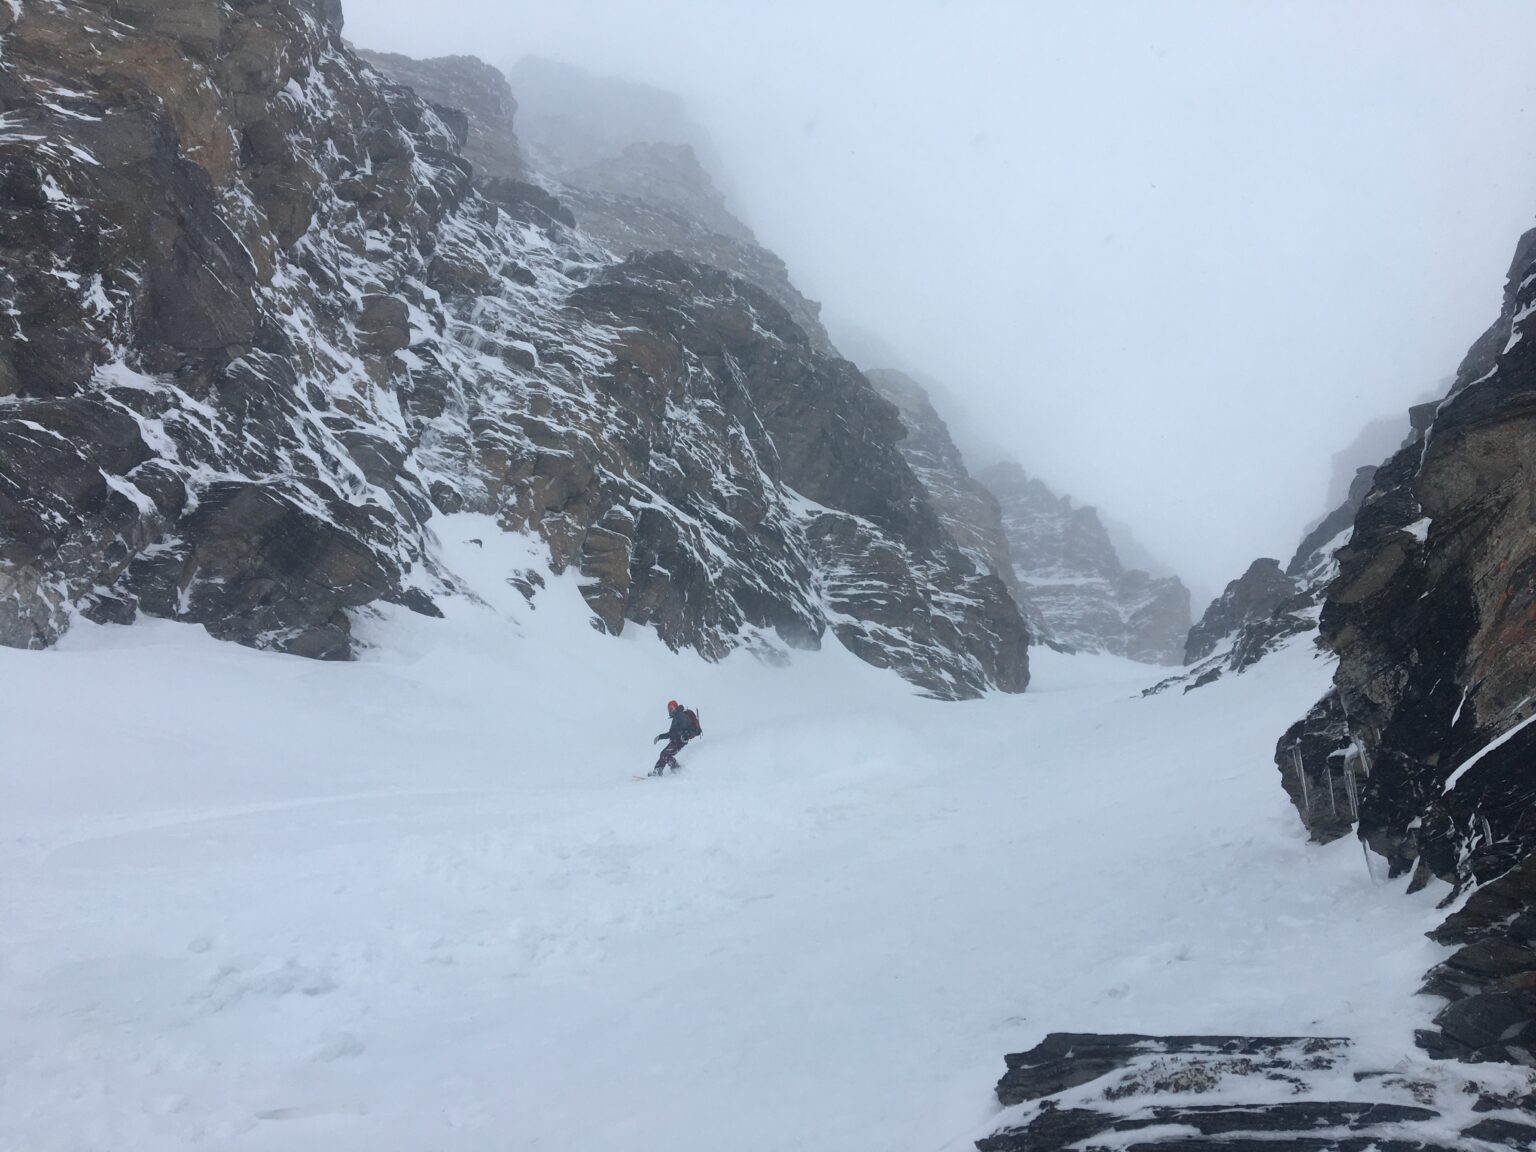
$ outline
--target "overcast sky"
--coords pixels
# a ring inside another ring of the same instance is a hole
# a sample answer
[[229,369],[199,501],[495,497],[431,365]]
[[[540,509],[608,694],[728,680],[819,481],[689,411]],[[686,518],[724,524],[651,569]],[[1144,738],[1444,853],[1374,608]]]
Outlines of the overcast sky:
[[504,65],[533,53],[677,90],[715,139],[742,215],[837,326],[864,326],[962,399],[988,433],[1049,482],[1131,524],[1145,543],[1199,587],[1214,592],[1261,553],[1288,558],[1306,521],[1322,513],[1331,458],[1367,420],[1404,407],[1451,373],[1471,340],[1494,318],[1514,241],[1536,218],[1536,4],[1375,2],[1005,2],[660,0],[609,4],[590,0],[346,0],[348,36],[361,46],[425,55],[470,52]]

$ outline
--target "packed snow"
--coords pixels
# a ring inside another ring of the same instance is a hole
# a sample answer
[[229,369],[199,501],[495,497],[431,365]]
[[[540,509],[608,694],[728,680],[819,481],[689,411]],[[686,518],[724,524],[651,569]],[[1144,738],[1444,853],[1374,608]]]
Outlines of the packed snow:
[[[506,576],[540,563],[535,543],[465,515],[436,521],[442,562],[481,597],[444,600],[445,621],[394,610],[359,626],[371,647],[359,663],[323,664],[220,644],[190,625],[76,626],[54,651],[0,651],[9,717],[0,809],[0,1147],[8,1149],[452,1150],[517,1149],[962,1149],[994,1121],[1002,1057],[1060,1029],[1349,1035],[1385,1066],[1403,1058],[1436,1004],[1411,993],[1444,950],[1424,939],[1443,889],[1413,895],[1372,878],[1356,841],[1309,847],[1270,760],[1275,739],[1325,688],[1330,670],[1303,636],[1253,669],[1190,694],[1140,698],[1148,667],[1109,657],[1033,652],[1034,681],[1027,695],[942,704],[829,644],[778,666],[741,651],[719,665],[667,650],[642,628],[613,639],[590,629],[574,575],[551,576],[530,607]],[[699,709],[705,731],[675,776],[634,781],[653,762],[669,696]]]

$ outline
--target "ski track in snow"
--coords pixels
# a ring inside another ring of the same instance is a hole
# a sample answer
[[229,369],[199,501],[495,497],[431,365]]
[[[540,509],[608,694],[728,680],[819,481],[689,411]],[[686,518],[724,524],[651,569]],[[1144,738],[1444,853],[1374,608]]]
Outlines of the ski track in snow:
[[[1383,1067],[1401,1061],[1438,1002],[1411,996],[1422,973],[1446,952],[1423,938],[1443,889],[1412,896],[1372,880],[1354,840],[1309,848],[1270,761],[1275,737],[1324,690],[1330,670],[1303,639],[1251,671],[1184,696],[1136,697],[1160,670],[1120,660],[1032,651],[1036,680],[1026,696],[940,704],[829,645],[778,670],[740,652],[718,666],[667,651],[644,629],[616,640],[590,631],[573,576],[553,577],[530,609],[504,576],[536,562],[537,545],[466,515],[437,522],[444,561],[486,600],[445,602],[446,622],[394,612],[360,626],[376,647],[358,664],[329,665],[243,650],[166,621],[115,629],[79,624],[53,652],[0,651],[10,723],[0,794],[0,1149],[309,1149],[965,1149],[999,1111],[991,1092],[1004,1057],[1056,1030],[1350,1034]],[[682,775],[642,783],[670,696],[702,709],[706,735],[684,752]]]

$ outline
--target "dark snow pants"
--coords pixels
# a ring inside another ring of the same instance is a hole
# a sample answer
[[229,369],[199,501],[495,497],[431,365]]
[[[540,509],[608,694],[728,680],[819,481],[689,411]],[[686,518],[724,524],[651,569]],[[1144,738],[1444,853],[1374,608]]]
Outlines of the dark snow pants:
[[687,744],[687,738],[679,736],[672,738],[663,750],[654,768],[652,773],[660,773],[664,767],[669,766],[676,770],[677,766],[675,755]]

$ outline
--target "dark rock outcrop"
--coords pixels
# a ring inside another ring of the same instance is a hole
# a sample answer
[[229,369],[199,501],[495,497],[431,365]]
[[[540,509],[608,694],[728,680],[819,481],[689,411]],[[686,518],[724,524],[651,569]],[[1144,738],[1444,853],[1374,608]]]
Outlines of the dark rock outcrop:
[[264,646],[278,645],[293,654],[341,660],[350,657],[350,624],[344,610],[382,599],[399,599],[399,572],[366,543],[370,528],[368,510],[343,505],[336,510],[347,518],[339,523],[314,515],[280,487],[248,482],[218,482],[202,491],[196,509],[183,519],[183,540],[134,566],[127,588],[147,612],[204,624],[212,635]]
[[1323,578],[1331,579],[1333,573],[1329,565],[1336,551],[1347,541],[1359,510],[1374,482],[1377,464],[1358,468],[1341,503],[1305,534],[1286,569],[1286,575],[1310,585],[1319,585]]
[[1328,843],[1352,832],[1358,815],[1360,789],[1370,773],[1360,746],[1353,741],[1337,692],[1329,690],[1304,718],[1289,728],[1277,745],[1276,764],[1281,776],[1282,785],[1315,843]]
[[1280,1148],[1317,1152],[1450,1152],[1480,1139],[1495,1147],[1525,1149],[1536,1140],[1536,1115],[1527,1104],[1471,1083],[1449,1086],[1429,1069],[1419,1078],[1406,1071],[1351,1070],[1353,1055],[1349,1041],[1328,1038],[1106,1035],[1053,1033],[1031,1051],[1007,1056],[1008,1071],[996,1087],[1000,1104],[1017,1110],[998,1131],[975,1142],[980,1152],[1058,1152],[1070,1148],[1185,1149],[1195,1152],[1269,1152]]
[[1535,871],[1536,735],[1536,512],[1529,495],[1536,486],[1536,297],[1536,232],[1518,244],[1499,319],[1471,348],[1445,401],[1413,408],[1411,439],[1373,473],[1348,535],[1335,549],[1320,613],[1320,641],[1338,657],[1333,694],[1282,740],[1276,761],[1312,787],[1337,764],[1349,765],[1358,791],[1358,833],[1395,876],[1413,870],[1412,889],[1437,876],[1459,889],[1479,887],[1435,936],[1461,949],[1428,975],[1426,989],[1450,1000],[1420,1042],[1434,1054],[1536,1065],[1536,971],[1528,922],[1536,918]]
[[[481,182],[478,189],[486,199],[509,213],[513,219],[544,229],[551,225],[558,224],[573,230],[578,226],[573,213],[553,194],[541,186],[530,182],[505,178],[492,178]],[[525,269],[514,267],[510,274],[525,284],[531,284],[530,273]]]
[[359,48],[358,55],[395,81],[411,88],[451,124],[455,116],[463,116],[462,131],[458,135],[462,155],[474,166],[478,179],[527,180],[529,173],[513,126],[517,105],[505,76],[499,70],[473,56],[458,55],[418,60],[401,54],[373,52]]
[[[896,445],[904,433],[898,414],[846,360],[820,354],[772,297],[748,283],[667,253],[635,256],[571,298],[587,318],[620,334],[609,391],[671,392],[706,385],[719,414],[695,404],[696,419],[739,420],[740,463],[699,470],[672,499],[688,500],[688,492],[727,487],[733,501],[762,490],[793,489],[794,525],[811,551],[802,562],[817,571],[832,628],[845,644],[873,663],[895,667],[932,693],[946,697],[974,695],[990,685],[1017,692],[1027,684],[1027,630],[1003,582],[970,561],[952,540]],[[743,576],[770,590],[784,569],[774,556],[791,550],[778,540],[760,558],[742,567]],[[774,521],[762,508],[727,506],[723,532]],[[627,600],[649,605],[658,594],[646,590],[655,566],[634,566]],[[695,426],[675,428],[675,454],[685,454]],[[759,469],[761,480],[726,484],[746,468]],[[690,586],[677,594],[695,599],[701,590]],[[800,588],[805,577],[795,573],[790,584]],[[745,589],[737,602],[754,602]]]
[[1284,603],[1298,594],[1297,584],[1282,571],[1277,559],[1261,558],[1254,561],[1243,575],[1229,583],[1223,593],[1208,608],[1200,620],[1188,633],[1184,653],[1184,663],[1194,663],[1214,653],[1218,647],[1252,621],[1267,619]]
[[[687,117],[679,97],[655,89],[590,75],[574,68],[528,57],[514,71],[514,80],[529,93],[529,115],[524,119],[542,174],[558,182],[560,212],[619,257],[640,251],[670,251],[745,278],[777,298],[821,352],[834,351],[819,316],[820,306],[797,291],[781,258],[759,244],[750,229],[734,215],[696,152],[708,139]],[[519,188],[531,199],[531,175],[512,122],[513,92],[499,72],[471,56],[418,60],[390,54],[364,54],[381,69],[434,103],[468,108],[469,140],[465,153],[485,179],[478,182],[496,200],[512,188]]]
[[[1335,553],[1350,536],[1355,515],[1370,489],[1375,468],[1360,468],[1345,500],[1305,534],[1284,572],[1274,558],[1255,559],[1243,576],[1231,582],[1190,631],[1185,646],[1186,671],[1146,689],[1148,695],[1180,684],[1186,692],[1213,682],[1228,672],[1240,673],[1253,666],[1292,637],[1317,630],[1322,598],[1336,573]],[[1282,773],[1291,772],[1297,726],[1282,742],[1276,758]],[[1336,783],[1338,765],[1307,764],[1305,771],[1326,786]],[[1292,781],[1300,793],[1300,777]],[[1330,830],[1322,838],[1333,838]]]
[[1379,470],[1347,544],[1337,552],[1339,571],[1322,610],[1322,637],[1340,660],[1335,682],[1352,728],[1364,736],[1373,771],[1362,798],[1361,835],[1400,872],[1420,861],[1429,872],[1459,883],[1492,879],[1536,847],[1536,827],[1530,816],[1536,781],[1529,768],[1536,732],[1523,725],[1534,714],[1530,690],[1536,665],[1536,520],[1528,496],[1536,480],[1536,346],[1525,329],[1536,293],[1536,240],[1523,238],[1510,275],[1503,315],[1491,331],[1505,340],[1496,354],[1487,336],[1472,348],[1449,399],[1417,420],[1420,435]]
[[1016,464],[1006,462],[984,470],[978,478],[1000,504],[1018,585],[1024,598],[1043,618],[1047,636],[1069,649],[1106,652],[1152,663],[1178,663],[1190,620],[1189,592],[1177,578],[1156,579],[1140,571],[1124,569],[1095,510],[1056,494]]
[[466,509],[543,537],[555,568],[578,568],[595,619],[609,632],[638,621],[713,658],[741,645],[815,645],[828,627],[863,656],[944,697],[1024,687],[1026,634],[1005,588],[953,545],[899,451],[900,419],[850,364],[820,352],[771,297],[736,278],[668,256],[616,266],[536,185],[503,179],[477,194],[460,149],[487,120],[435,107],[365,64],[341,41],[332,5],[293,0],[246,5],[98,2],[1,8],[0,133],[0,643],[47,645],[76,615],[123,623],[143,612],[201,623],[217,636],[314,657],[348,656],[351,613],[383,600],[432,614],[430,587],[451,595],[452,574],[437,572],[430,519]]
[[1436,941],[1459,949],[1427,975],[1424,989],[1449,1001],[1435,1018],[1436,1029],[1420,1033],[1420,1042],[1433,1056],[1478,1062],[1492,1060],[1536,1066],[1536,856],[1528,856],[1516,866],[1478,890],[1431,935]]
[[[996,1096],[1005,1107],[1038,1100],[1109,1076],[1150,1067],[1162,1072],[1149,1057],[1193,1056],[1187,1067],[1211,1073],[1232,1072],[1248,1075],[1246,1064],[1260,1058],[1268,1061],[1265,1071],[1292,1071],[1303,1067],[1313,1070],[1334,1066],[1332,1055],[1348,1047],[1348,1042],[1340,1039],[1209,1036],[1156,1036],[1133,1034],[1050,1033],[1034,1049],[1005,1056],[1007,1071],[996,1086]],[[1135,1081],[1127,1081],[1126,1087],[1136,1087]]]
[[1027,598],[1019,585],[997,497],[970,474],[962,454],[923,386],[906,374],[892,369],[869,369],[864,373],[877,390],[897,407],[906,431],[899,448],[923,486],[949,535],[978,568],[1000,578],[1029,623],[1032,638],[1037,644],[1054,642],[1042,613]]
[[[1289,728],[1277,744],[1275,760],[1283,785],[1315,843],[1328,843],[1352,831],[1358,818],[1361,791],[1370,773],[1370,757],[1352,732],[1337,690],[1330,689],[1305,717]],[[1268,614],[1253,613],[1237,631],[1226,666],[1237,671],[1254,664],[1284,638],[1315,628],[1319,604],[1337,570],[1333,555],[1352,535],[1354,518],[1374,482],[1376,467],[1359,468],[1344,504],[1324,518],[1303,539],[1285,572],[1297,589],[1296,595],[1280,601]]]
[[[820,304],[805,298],[791,282],[786,265],[776,254],[761,246],[747,229],[721,208],[731,223],[724,232],[701,222],[691,214],[691,206],[705,196],[686,192],[695,178],[713,193],[708,177],[689,151],[679,146],[636,143],[598,169],[579,172],[572,177],[573,181],[601,174],[602,188],[591,188],[575,182],[563,185],[560,192],[584,230],[620,256],[639,251],[676,251],[688,258],[741,276],[773,295],[821,353],[835,351],[820,319]],[[670,167],[681,170],[670,179],[657,178],[656,171]],[[679,201],[663,198],[675,194]]]

